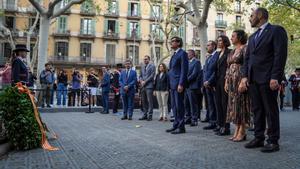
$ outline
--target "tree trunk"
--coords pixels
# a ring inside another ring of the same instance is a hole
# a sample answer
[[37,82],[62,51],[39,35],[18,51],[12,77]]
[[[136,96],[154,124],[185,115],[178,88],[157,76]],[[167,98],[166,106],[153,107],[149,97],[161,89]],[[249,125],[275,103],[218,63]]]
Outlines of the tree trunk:
[[45,63],[47,62],[48,48],[48,40],[50,24],[50,20],[46,15],[42,15],[41,18],[40,22],[41,22],[40,26],[39,35],[39,42],[38,57],[37,74],[39,75],[44,68]]
[[203,65],[205,62],[207,50],[206,52],[206,45],[208,41],[207,32],[207,25],[206,23],[197,27],[198,29],[200,39],[201,53],[201,64]]

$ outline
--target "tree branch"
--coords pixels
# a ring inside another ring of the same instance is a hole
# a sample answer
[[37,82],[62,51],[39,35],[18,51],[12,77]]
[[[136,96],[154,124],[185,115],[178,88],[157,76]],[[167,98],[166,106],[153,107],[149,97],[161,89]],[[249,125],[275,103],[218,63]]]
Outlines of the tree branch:
[[30,5],[34,6],[37,11],[42,15],[46,14],[46,11],[37,1],[33,0],[27,0],[32,4]]
[[0,24],[0,31],[3,30],[4,32],[4,36],[7,35],[8,35],[8,39],[11,49],[15,49],[15,45],[12,35],[11,31],[7,28],[1,23]]
[[58,3],[64,1],[62,0],[54,0],[54,1],[49,3],[49,6],[47,14],[49,18],[50,17],[54,14],[53,13],[55,7]]
[[55,18],[59,16],[69,9],[72,5],[76,4],[80,4],[84,2],[86,0],[73,0],[71,1],[65,6],[61,9],[56,12],[50,17],[51,19]]
[[298,11],[299,12],[300,12],[300,8],[297,8],[296,5],[292,4],[289,0],[286,0],[286,2],[287,6],[288,6]]
[[199,24],[205,24],[207,19],[210,6],[213,0],[204,0],[204,5],[202,13],[202,16]]

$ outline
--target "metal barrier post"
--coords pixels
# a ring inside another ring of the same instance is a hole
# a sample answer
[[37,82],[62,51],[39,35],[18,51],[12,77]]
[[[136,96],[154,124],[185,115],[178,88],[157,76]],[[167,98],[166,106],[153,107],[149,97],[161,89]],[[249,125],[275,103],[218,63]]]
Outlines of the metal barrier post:
[[91,109],[91,89],[89,89],[89,104],[88,111],[84,113],[94,113]]

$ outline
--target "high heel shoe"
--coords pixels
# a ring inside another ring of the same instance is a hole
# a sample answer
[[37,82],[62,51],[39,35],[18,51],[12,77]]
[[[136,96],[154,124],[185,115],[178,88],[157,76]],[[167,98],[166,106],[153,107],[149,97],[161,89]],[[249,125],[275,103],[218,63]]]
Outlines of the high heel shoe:
[[247,137],[247,135],[242,136],[244,137],[238,138],[238,137],[234,139],[233,138],[233,142],[239,142],[246,141]]
[[234,136],[232,137],[231,137],[228,139],[232,141],[237,138]]

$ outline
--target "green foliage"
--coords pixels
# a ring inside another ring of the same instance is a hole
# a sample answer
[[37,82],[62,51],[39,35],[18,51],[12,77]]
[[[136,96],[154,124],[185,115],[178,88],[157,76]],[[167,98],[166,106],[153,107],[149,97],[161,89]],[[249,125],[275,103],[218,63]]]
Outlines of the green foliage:
[[34,115],[33,108],[28,95],[19,93],[16,87],[7,87],[4,91],[0,93],[0,115],[3,120],[4,125],[6,129],[6,134],[10,142],[14,147],[15,149],[20,150],[27,150],[35,148],[40,147],[41,141],[41,133],[37,122]]
[[288,53],[288,58],[286,68],[286,73],[289,73],[295,69],[295,67],[299,67],[300,65],[300,16],[300,12],[294,9],[287,6],[284,6],[277,3],[270,3],[270,1],[264,1],[266,2],[262,5],[268,9],[271,23],[274,24],[283,26],[286,30],[288,34],[289,39],[291,34],[295,37],[294,43],[291,43],[291,39],[290,38],[289,40]]

